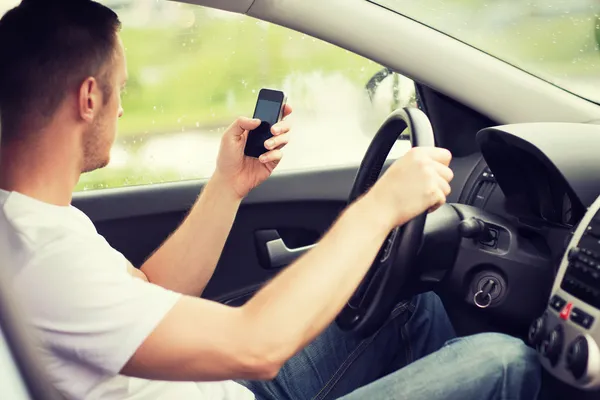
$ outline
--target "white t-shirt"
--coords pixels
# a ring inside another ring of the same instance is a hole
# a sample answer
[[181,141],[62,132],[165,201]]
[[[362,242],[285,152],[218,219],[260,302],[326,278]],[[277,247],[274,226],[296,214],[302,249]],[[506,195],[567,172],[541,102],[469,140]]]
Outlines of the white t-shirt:
[[68,399],[147,400],[201,399],[206,400],[244,400],[255,398],[246,388],[234,382],[165,382],[126,377],[118,373],[182,295],[132,277],[127,271],[127,262],[124,256],[113,248],[99,235],[90,219],[76,208],[51,205],[17,193],[0,190],[0,256],[12,277],[16,293],[21,295],[30,321],[38,333],[44,348],[40,350],[42,361],[51,381]]

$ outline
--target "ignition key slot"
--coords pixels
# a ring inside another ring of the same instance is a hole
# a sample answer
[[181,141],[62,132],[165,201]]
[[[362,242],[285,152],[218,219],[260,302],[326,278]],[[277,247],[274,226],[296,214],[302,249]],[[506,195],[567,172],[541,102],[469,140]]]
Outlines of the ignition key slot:
[[494,271],[482,271],[476,275],[474,277],[470,286],[470,301],[478,307],[484,309],[489,307],[493,307],[500,303],[505,297],[507,287],[506,282],[502,275]]

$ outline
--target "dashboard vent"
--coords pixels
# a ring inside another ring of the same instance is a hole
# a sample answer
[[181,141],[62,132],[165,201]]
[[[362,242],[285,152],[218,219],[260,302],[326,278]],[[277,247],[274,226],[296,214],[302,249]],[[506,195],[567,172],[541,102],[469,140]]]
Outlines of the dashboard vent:
[[480,174],[472,187],[471,191],[470,191],[466,201],[466,204],[474,206],[474,207],[483,208],[496,187],[497,183],[494,175],[487,166]]

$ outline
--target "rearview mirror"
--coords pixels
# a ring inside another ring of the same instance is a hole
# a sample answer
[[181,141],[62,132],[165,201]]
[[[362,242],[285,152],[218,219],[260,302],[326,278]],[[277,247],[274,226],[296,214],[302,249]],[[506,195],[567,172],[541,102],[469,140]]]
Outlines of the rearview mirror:
[[[373,75],[364,86],[372,106],[373,117],[382,122],[393,111],[399,108],[409,106],[416,107],[417,105],[415,86],[413,81],[395,72],[388,68],[384,68]],[[410,136],[405,131],[399,138],[399,140],[409,140]]]

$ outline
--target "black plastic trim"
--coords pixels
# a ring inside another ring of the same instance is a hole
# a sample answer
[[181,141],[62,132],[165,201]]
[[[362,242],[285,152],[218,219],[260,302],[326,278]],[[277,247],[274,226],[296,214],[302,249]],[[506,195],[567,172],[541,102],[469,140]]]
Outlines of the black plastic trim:
[[[193,205],[207,180],[194,180],[177,182],[80,192],[74,195],[73,204],[84,212],[95,222],[115,219],[158,214],[186,210]],[[275,174],[260,186],[250,193],[248,197],[244,200],[244,204],[252,204],[281,202],[316,201],[335,201],[346,202],[359,165],[332,167],[294,172],[283,172]],[[386,160],[384,170],[394,161]]]

